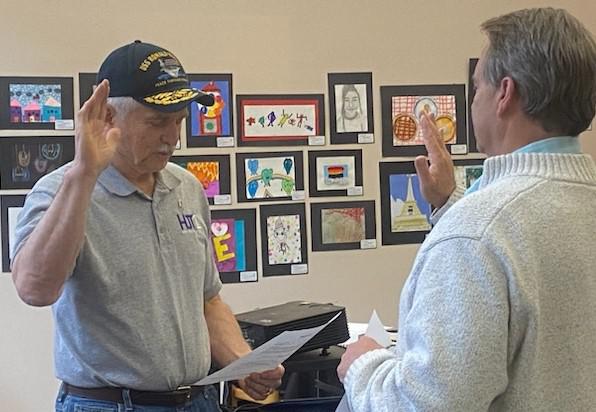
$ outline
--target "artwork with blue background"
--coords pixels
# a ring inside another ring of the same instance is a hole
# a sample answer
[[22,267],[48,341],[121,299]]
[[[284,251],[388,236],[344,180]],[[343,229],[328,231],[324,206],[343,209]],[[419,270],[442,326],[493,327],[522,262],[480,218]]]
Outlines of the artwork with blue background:
[[214,96],[215,104],[210,107],[203,106],[196,102],[191,104],[190,118],[187,120],[191,122],[191,133],[192,137],[210,136],[231,136],[231,121],[230,112],[232,108],[230,86],[229,81],[215,80],[213,81],[191,81],[191,87],[196,88]]
[[402,232],[430,230],[429,218],[431,213],[431,206],[423,197],[420,191],[419,180],[417,174],[391,174],[389,178],[391,205],[391,228],[392,232]]

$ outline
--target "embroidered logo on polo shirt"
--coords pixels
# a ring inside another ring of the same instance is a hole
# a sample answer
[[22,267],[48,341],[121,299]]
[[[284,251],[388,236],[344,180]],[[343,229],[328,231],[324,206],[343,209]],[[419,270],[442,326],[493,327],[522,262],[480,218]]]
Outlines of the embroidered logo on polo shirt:
[[197,231],[201,229],[200,219],[197,215],[193,214],[187,214],[181,213],[183,214],[177,214],[178,221],[182,232],[188,232]]

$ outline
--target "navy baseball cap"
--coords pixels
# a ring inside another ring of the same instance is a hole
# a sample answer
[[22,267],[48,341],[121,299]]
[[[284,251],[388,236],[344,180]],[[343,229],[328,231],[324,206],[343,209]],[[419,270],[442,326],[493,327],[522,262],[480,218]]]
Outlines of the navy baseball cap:
[[155,45],[136,40],[131,43],[123,46],[111,52],[106,58],[99,69],[97,77],[97,84],[107,78],[110,83],[110,97],[118,97],[129,96],[144,105],[163,112],[173,112],[181,110],[194,101],[206,106],[214,105],[214,97],[197,89],[191,87],[187,76],[179,60],[169,51]]

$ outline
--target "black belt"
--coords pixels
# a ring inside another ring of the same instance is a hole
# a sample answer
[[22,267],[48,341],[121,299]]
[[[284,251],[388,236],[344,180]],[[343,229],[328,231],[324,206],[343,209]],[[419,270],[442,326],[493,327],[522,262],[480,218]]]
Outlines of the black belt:
[[[150,391],[129,390],[130,397],[132,404],[142,405],[165,406],[178,406],[183,404],[199,395],[203,394],[207,386],[181,386],[175,390],[162,392]],[[122,392],[124,388],[111,387],[89,388],[83,388],[64,383],[63,386],[64,393],[78,396],[90,399],[120,403],[124,403]]]

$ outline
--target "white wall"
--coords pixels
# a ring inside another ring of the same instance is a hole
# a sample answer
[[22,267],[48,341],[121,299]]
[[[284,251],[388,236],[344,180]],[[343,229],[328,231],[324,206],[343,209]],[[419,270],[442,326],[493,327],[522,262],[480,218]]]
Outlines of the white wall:
[[[378,165],[381,135],[379,85],[466,83],[468,58],[479,55],[484,39],[477,28],[484,19],[518,8],[545,5],[564,7],[582,19],[592,32],[596,32],[596,3],[588,0],[549,1],[517,0],[463,0],[456,2],[433,0],[418,2],[399,0],[299,0],[222,0],[218,1],[184,0],[169,2],[152,0],[40,1],[3,0],[0,15],[0,43],[3,53],[0,63],[0,75],[64,75],[76,77],[77,72],[95,72],[103,57],[113,48],[137,38],[170,48],[182,60],[188,72],[199,73],[233,72],[235,93],[327,93],[327,72],[373,71],[376,144],[363,146],[365,199],[375,199],[379,213]],[[310,272],[307,276],[267,278],[255,284],[226,285],[222,294],[236,312],[297,299],[344,304],[351,320],[366,321],[372,307],[376,307],[385,323],[395,323],[400,291],[418,249],[417,245],[381,247],[375,250],[309,253]],[[51,356],[52,322],[49,310],[26,307],[16,296],[9,275],[0,276],[0,411],[50,411],[58,382],[53,377]],[[596,156],[596,132],[588,132],[582,139],[585,150]],[[223,150],[191,149],[185,153],[227,152]],[[378,216],[378,239],[380,244],[380,220]],[[3,136],[19,134],[0,132]]]

